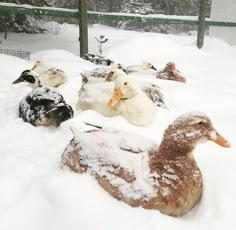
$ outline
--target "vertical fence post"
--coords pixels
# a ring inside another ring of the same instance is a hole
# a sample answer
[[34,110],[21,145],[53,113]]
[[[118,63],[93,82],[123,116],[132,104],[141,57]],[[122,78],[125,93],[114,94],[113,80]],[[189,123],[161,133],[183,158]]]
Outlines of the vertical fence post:
[[80,16],[79,17],[79,23],[80,41],[80,57],[83,57],[87,52],[88,54],[88,20],[87,13],[86,0],[77,0],[79,1],[78,3]]
[[201,49],[204,43],[204,38],[205,24],[206,8],[207,7],[206,2],[208,0],[199,0],[200,2],[199,10],[198,25],[197,43],[197,47],[200,49]]

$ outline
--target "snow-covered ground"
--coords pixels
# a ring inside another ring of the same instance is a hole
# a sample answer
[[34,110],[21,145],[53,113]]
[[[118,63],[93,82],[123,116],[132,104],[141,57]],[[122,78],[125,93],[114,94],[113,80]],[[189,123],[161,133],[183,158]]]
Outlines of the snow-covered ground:
[[[16,79],[23,70],[31,68],[34,60],[40,57],[45,59],[51,64],[65,71],[69,77],[69,81],[58,89],[63,95],[68,103],[75,109],[78,91],[81,83],[80,72],[86,70],[91,70],[97,66],[78,58],[78,26],[62,26],[57,34],[28,35],[24,34],[9,34],[9,39],[0,44],[0,48],[27,50],[32,51],[31,62],[6,55],[0,55],[0,192],[0,229],[17,229],[32,230],[53,229],[62,230],[66,229],[101,230],[132,229],[141,230],[150,229],[211,229],[236,229],[236,181],[234,177],[236,173],[236,157],[235,153],[236,139],[235,131],[236,123],[236,70],[235,66],[236,54],[235,46],[231,46],[220,40],[206,37],[204,48],[200,50],[195,46],[196,36],[170,35],[125,31],[98,25],[89,27],[89,42],[90,52],[97,53],[97,45],[94,37],[104,33],[109,40],[104,46],[104,54],[115,61],[125,65],[138,64],[145,60],[151,62],[158,68],[162,68],[169,61],[174,61],[181,71],[188,79],[186,84],[154,79],[153,77],[145,76],[146,80],[162,87],[164,95],[168,103],[169,109],[163,113],[157,113],[156,119],[151,125],[144,127],[135,126],[120,117],[105,117],[93,111],[76,112],[74,118],[65,122],[58,128],[36,127],[24,122],[17,116],[18,102],[31,90],[23,84],[11,85],[12,81]],[[200,111],[206,113],[211,119],[216,129],[232,144],[232,148],[226,149],[209,142],[197,147],[194,155],[202,172],[204,180],[204,189],[202,198],[200,203],[184,216],[177,218],[167,216],[156,211],[147,210],[140,208],[133,208],[122,202],[116,200],[101,188],[93,178],[86,174],[82,175],[59,169],[61,155],[72,136],[69,126],[73,126],[83,130],[88,129],[82,121],[88,121],[102,125],[117,127],[135,132],[152,139],[159,143],[163,132],[167,125],[180,114],[188,111]]]

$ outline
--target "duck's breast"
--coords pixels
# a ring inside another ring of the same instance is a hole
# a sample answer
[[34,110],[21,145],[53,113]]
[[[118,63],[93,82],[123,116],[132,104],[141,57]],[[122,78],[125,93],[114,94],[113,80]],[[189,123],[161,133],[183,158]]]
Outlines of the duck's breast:
[[118,107],[118,109],[121,115],[128,121],[136,125],[145,125],[149,124],[155,119],[156,111],[156,105],[142,92],[140,92],[134,97],[127,99],[121,101]]

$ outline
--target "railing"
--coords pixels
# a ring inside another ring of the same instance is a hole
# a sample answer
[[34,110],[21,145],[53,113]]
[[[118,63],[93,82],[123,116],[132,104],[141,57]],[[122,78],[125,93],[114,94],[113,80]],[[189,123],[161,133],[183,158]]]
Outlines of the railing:
[[[134,19],[147,22],[153,24],[157,23],[168,24],[177,24],[200,25],[201,21],[200,17],[196,16],[182,16],[160,15],[145,15],[133,14],[115,13],[95,12],[91,11],[87,11],[88,16],[88,20],[97,20],[101,19],[106,20],[114,20],[121,21],[134,20]],[[75,9],[71,9],[48,7],[40,7],[27,5],[23,4],[24,5],[19,5],[11,3],[0,3],[0,14],[22,14],[29,15],[54,16],[61,17],[80,18],[81,16],[79,10]],[[213,21],[208,18],[204,21],[203,30],[207,26],[219,26],[236,27],[236,22]],[[206,0],[201,0],[204,1]]]
[[[99,19],[110,20],[125,21],[129,20],[138,19],[141,21],[145,21],[148,23],[153,23],[174,24],[183,24],[198,25],[198,16],[183,16],[161,15],[154,15],[156,14],[148,15],[131,14],[119,13],[114,13],[98,12],[88,11],[88,16],[89,20]],[[2,14],[6,13],[35,15],[48,16],[66,17],[75,18],[79,18],[79,10],[75,9],[58,8],[52,7],[40,7],[23,4],[24,5],[19,5],[12,3],[0,3],[0,13]],[[213,26],[219,26],[236,27],[236,22],[213,21],[206,17],[206,25]]]

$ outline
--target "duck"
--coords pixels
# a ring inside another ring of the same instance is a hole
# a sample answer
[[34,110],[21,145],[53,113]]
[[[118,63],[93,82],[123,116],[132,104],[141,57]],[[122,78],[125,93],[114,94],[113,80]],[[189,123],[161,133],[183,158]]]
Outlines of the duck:
[[87,84],[82,84],[78,93],[78,100],[76,104],[76,109],[80,112],[88,110],[93,110],[103,115],[104,116],[110,117],[117,116],[120,114],[112,108],[108,107],[107,104],[109,100],[112,95],[114,87],[114,82],[106,83],[103,81],[101,82],[96,82],[96,84],[91,84],[85,83]]
[[[97,103],[108,99],[112,95],[114,87],[114,83],[118,76],[126,77],[127,79],[131,77],[125,73],[120,69],[112,69],[106,73],[106,78],[98,78],[90,76],[91,77],[84,77],[78,94],[79,98],[76,108],[79,110],[81,109],[83,110],[90,109],[93,107],[98,105]],[[145,94],[151,99],[156,106],[168,109],[168,106],[165,100],[163,93],[161,92],[161,88],[154,84],[149,83],[138,78],[132,80],[134,80]],[[99,98],[97,95],[99,88]],[[107,110],[107,108],[103,108],[103,110]]]
[[32,89],[33,90],[21,100],[19,104],[19,116],[24,120],[22,121],[27,122],[35,126],[53,126],[58,127],[63,122],[73,117],[74,112],[71,106],[66,103],[62,95],[58,91],[51,87],[44,86],[38,74],[31,70],[26,70],[21,73],[19,78],[12,82],[12,84],[17,84],[23,82],[28,82]]
[[197,145],[207,141],[211,141],[225,148],[229,148],[230,144],[225,138],[216,131],[209,117],[206,114],[196,111],[180,114],[165,130],[161,141],[159,145],[154,141],[131,132],[119,129],[108,127],[96,126],[92,124],[85,123],[94,127],[85,131],[81,131],[72,126],[73,137],[65,149],[61,156],[60,166],[62,169],[67,168],[74,172],[79,174],[86,173],[90,174],[108,194],[120,201],[124,202],[132,207],[141,207],[145,209],[157,210],[164,214],[172,216],[182,216],[192,209],[200,200],[203,192],[203,179],[201,171],[197,164],[193,153]]
[[124,66],[119,63],[112,63],[110,67],[108,68],[102,67],[104,68],[96,68],[92,70],[88,71],[85,71],[80,74],[82,78],[82,84],[88,83],[92,84],[91,83],[103,82],[107,77],[110,71],[118,69],[123,71],[123,72],[127,73],[125,68],[124,67]]
[[58,69],[50,65],[45,61],[41,59],[37,59],[35,63],[31,70],[32,70],[38,73],[40,76],[41,81],[46,85],[50,87],[57,87],[63,84],[67,81],[68,78],[66,74],[63,70]]
[[186,83],[186,79],[179,70],[176,69],[176,66],[174,62],[168,62],[165,67],[165,68],[159,71],[155,74],[156,78],[161,79],[167,80],[171,80],[179,82]]
[[[168,108],[167,103],[166,105],[165,99],[160,87],[156,85],[143,80],[138,78],[136,78],[132,80],[134,80],[145,94],[153,101],[153,103],[160,107],[164,108]],[[117,70],[111,70],[105,80],[107,82],[115,81],[118,77],[118,76],[122,76],[127,78],[131,75],[128,75],[121,70],[115,69]]]
[[132,79],[126,77],[118,76],[114,83],[114,90],[113,95],[107,104],[107,106],[115,111],[129,122],[135,125],[142,126],[148,125],[152,123],[156,117],[157,109],[156,105],[148,97]]
[[155,66],[149,62],[144,61],[141,65],[134,65],[128,66],[125,68],[127,73],[129,74],[138,73],[147,73],[151,71],[152,74],[154,70],[155,71],[157,70]]
[[[157,107],[131,78],[129,78],[119,75],[115,81],[115,82],[100,83],[94,84],[86,84],[82,86],[79,92],[79,98],[76,107],[77,110],[82,111],[89,110],[93,110],[105,116],[111,117],[120,115],[124,118],[129,122],[135,125],[145,126],[153,122],[155,118]],[[116,95],[118,91],[119,95],[119,99]]]

